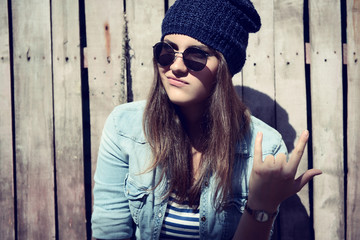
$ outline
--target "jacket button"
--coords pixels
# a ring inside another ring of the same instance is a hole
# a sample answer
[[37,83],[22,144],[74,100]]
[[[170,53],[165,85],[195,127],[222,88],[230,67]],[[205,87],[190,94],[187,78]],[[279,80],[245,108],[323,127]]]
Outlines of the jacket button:
[[204,215],[202,218],[201,216],[201,221],[205,222],[206,221],[206,217]]
[[162,217],[162,213],[160,211],[158,214],[159,219],[160,218]]
[[204,184],[207,188],[209,185],[208,180],[207,182],[206,180]]

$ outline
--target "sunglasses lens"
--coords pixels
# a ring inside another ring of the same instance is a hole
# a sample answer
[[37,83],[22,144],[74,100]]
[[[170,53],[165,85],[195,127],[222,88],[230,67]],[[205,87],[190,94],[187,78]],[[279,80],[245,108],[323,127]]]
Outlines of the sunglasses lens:
[[187,49],[186,49],[184,53],[183,54],[183,59],[186,66],[190,69],[194,71],[199,71],[203,69],[206,65],[207,61],[207,54],[202,50],[197,48],[191,47]]
[[157,44],[156,44],[154,48],[154,56],[156,60],[160,65],[165,66],[169,65],[173,62],[175,57],[175,53],[171,46],[165,43],[161,42]]
[[[188,69],[195,71],[200,71],[206,66],[208,54],[204,51],[198,48],[194,47],[190,47],[184,51],[183,54],[183,59],[184,63]],[[173,63],[175,59],[175,52],[173,48],[168,44],[163,42],[158,42],[154,47],[153,51],[155,59],[161,66],[167,66]]]

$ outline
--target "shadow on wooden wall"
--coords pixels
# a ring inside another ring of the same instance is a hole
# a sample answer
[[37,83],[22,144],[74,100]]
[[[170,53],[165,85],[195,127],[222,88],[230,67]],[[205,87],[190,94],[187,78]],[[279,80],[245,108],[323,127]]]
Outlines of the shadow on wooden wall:
[[[243,100],[250,110],[252,115],[262,120],[276,129],[276,123],[280,123],[282,129],[277,129],[283,137],[283,139],[287,147],[289,153],[291,153],[294,148],[294,144],[296,136],[296,132],[292,125],[289,122],[288,114],[284,108],[283,108],[271,98],[265,94],[249,87],[235,86],[237,92],[241,97],[246,91],[246,98]],[[294,195],[286,200],[281,205],[279,215],[276,221],[274,229],[273,238],[271,239],[279,239],[284,240],[291,239],[296,240],[313,239],[312,212],[308,213],[307,209],[302,202],[298,195]],[[273,106],[278,111],[270,111],[264,108],[269,106]],[[312,192],[308,198],[312,198]],[[272,114],[269,116],[269,112]]]

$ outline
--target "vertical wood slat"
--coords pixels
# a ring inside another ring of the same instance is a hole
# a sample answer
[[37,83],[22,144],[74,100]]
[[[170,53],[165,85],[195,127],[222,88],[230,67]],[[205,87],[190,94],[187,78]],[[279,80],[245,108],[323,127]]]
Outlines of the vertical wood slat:
[[169,7],[173,5],[174,4],[176,0],[168,0],[168,5]]
[[0,239],[8,239],[10,240],[15,238],[14,224],[15,220],[14,211],[14,193],[13,170],[13,148],[12,125],[11,91],[10,61],[9,42],[8,8],[6,0],[0,0],[0,5],[2,6],[0,9],[0,82],[0,147],[0,205],[1,212],[0,221]]
[[91,142],[92,180],[96,166],[97,154],[102,130],[107,117],[114,107],[122,103],[126,102],[125,60],[124,55],[124,33],[125,29],[123,1],[114,0],[104,1],[90,0],[85,2],[87,49],[88,77],[89,85],[90,108]]
[[347,138],[348,148],[347,155],[348,159],[347,164],[348,169],[347,182],[347,240],[360,239],[360,211],[358,204],[360,200],[360,186],[358,183],[360,176],[359,158],[360,154],[360,142],[359,133],[360,115],[359,111],[360,107],[360,1],[347,0],[347,49],[348,54],[347,63],[348,91]]
[[[276,100],[276,126],[279,132],[281,133],[286,144],[290,155],[303,130],[307,129],[306,90],[304,55],[304,39],[303,35],[304,31],[303,20],[303,2],[290,0],[274,0],[274,26],[275,72]],[[282,203],[280,212],[281,236],[285,239],[310,239],[311,231],[310,232],[309,205],[309,199],[308,184],[297,195],[290,198]],[[307,149],[306,148],[298,169],[298,176],[308,169]]]
[[59,232],[59,239],[86,239],[84,179],[82,113],[81,90],[81,79],[79,19],[79,9],[78,2],[69,0],[63,1],[52,1],[52,17],[53,59],[54,95],[54,115],[55,137],[56,174],[57,192],[57,198],[58,214],[57,216]]
[[[275,127],[275,105],[274,101],[275,97],[274,80],[274,51],[273,47],[274,43],[273,12],[273,0],[255,0],[253,3],[261,18],[262,26],[259,32],[255,34],[250,34],[247,52],[247,60],[243,69],[243,83],[245,87],[243,90],[243,97],[244,101],[248,106],[254,116],[258,117],[265,122],[274,127]],[[259,101],[259,95],[262,97],[265,101]]]
[[50,6],[48,1],[32,0],[26,1],[12,0],[14,65],[15,119],[16,167],[17,211],[17,225],[18,239],[51,239],[55,238],[54,177],[53,120],[53,108],[51,60]]
[[147,98],[148,93],[153,81],[153,67],[152,60],[153,56],[152,47],[156,42],[160,41],[161,33],[161,24],[165,10],[163,1],[158,1],[138,0],[136,1],[127,1],[127,6],[126,13],[127,17],[131,51],[130,53],[131,67],[131,76],[133,96],[135,101]]
[[322,1],[310,0],[309,5],[310,27],[311,59],[311,102],[312,114],[313,164],[315,168],[319,168],[323,170],[323,176],[314,179],[314,213],[315,239],[344,239],[344,200],[343,137],[343,100],[342,77],[341,31],[340,1],[326,0]]

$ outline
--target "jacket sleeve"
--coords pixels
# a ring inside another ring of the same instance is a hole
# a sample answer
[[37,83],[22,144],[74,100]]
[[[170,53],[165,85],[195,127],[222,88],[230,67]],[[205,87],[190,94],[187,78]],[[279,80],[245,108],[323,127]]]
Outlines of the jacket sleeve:
[[[287,157],[288,158],[288,151],[285,143],[282,138],[279,141],[279,142],[277,146],[274,151],[273,155],[276,156],[280,153],[284,153]],[[289,159],[287,159],[288,162]]]
[[124,180],[128,172],[128,155],[121,150],[121,141],[120,137],[117,133],[115,126],[115,122],[114,111],[108,118],[105,124],[102,135],[99,149],[96,169],[94,179],[95,183],[93,191],[94,197],[94,203],[92,217],[92,230],[94,238],[107,239],[123,239],[130,238],[133,234],[133,223],[130,212],[127,198],[125,197],[124,190]]

